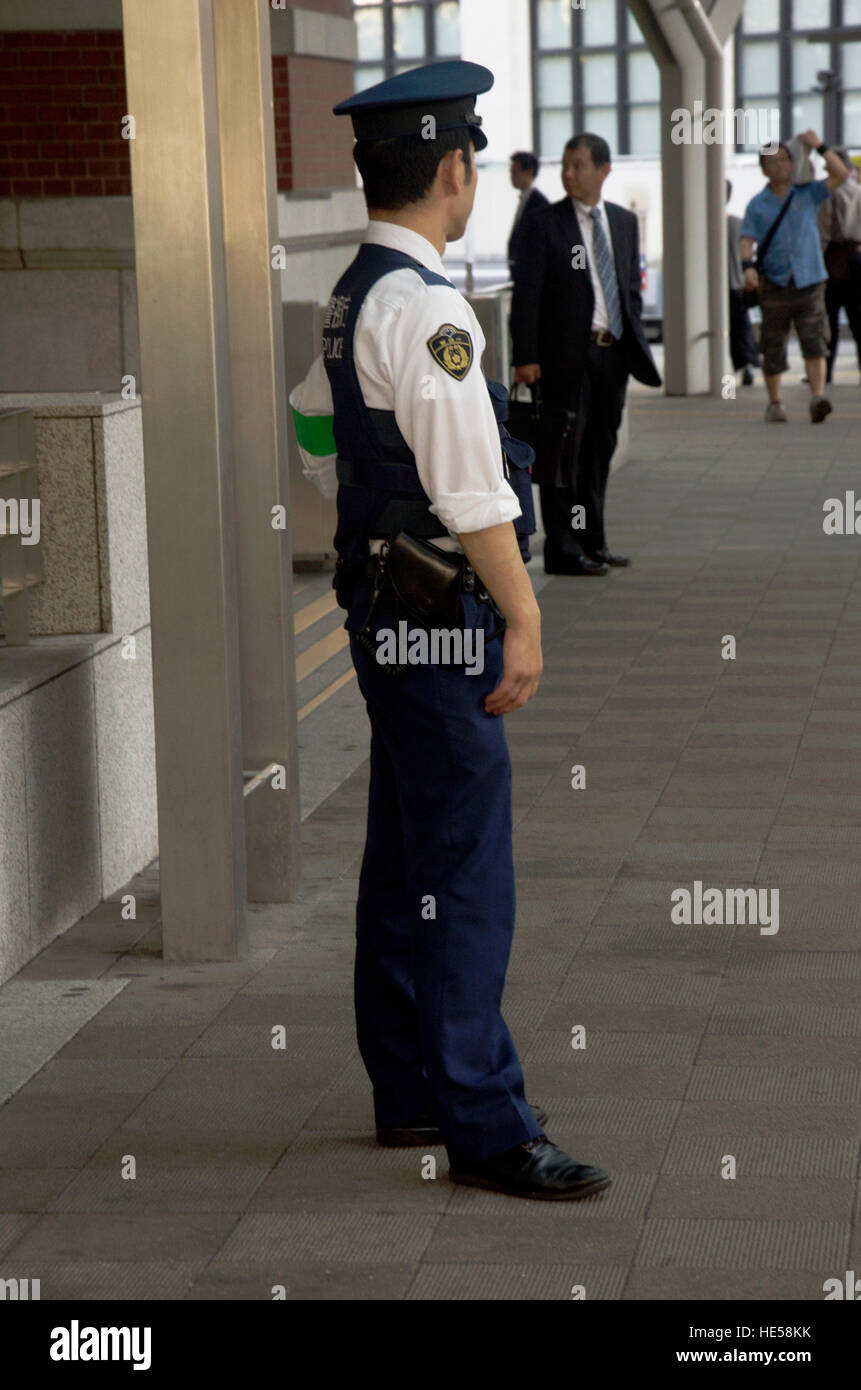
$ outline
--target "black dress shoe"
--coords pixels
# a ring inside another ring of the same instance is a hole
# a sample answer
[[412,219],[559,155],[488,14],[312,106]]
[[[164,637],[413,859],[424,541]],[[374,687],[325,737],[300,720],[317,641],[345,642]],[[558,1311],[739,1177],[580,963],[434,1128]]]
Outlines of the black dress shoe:
[[754,375],[749,365],[745,365],[742,375],[742,386],[749,386],[754,384]]
[[575,1200],[592,1195],[608,1187],[612,1180],[606,1172],[594,1166],[579,1163],[542,1135],[526,1143],[479,1163],[450,1168],[450,1176],[455,1182],[502,1192],[512,1195],[542,1200]]
[[576,556],[566,556],[548,563],[545,557],[544,569],[547,574],[575,576],[600,576],[608,574],[608,568],[605,563],[591,559],[583,554]]
[[616,567],[625,567],[629,565],[630,561],[629,557],[613,554],[605,549],[595,553],[593,559],[599,563],[609,566]]
[[[378,1143],[386,1147],[418,1147],[443,1144],[442,1134],[431,1118],[422,1116],[415,1127],[379,1128],[376,1130]],[[543,1127],[547,1122],[548,1117],[545,1111],[539,1107],[530,1105],[532,1111],[538,1124]]]

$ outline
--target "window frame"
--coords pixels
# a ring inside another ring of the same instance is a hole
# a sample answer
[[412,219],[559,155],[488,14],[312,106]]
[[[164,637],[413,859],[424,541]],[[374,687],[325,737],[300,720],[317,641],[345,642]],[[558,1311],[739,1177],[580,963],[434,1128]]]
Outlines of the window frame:
[[[793,84],[792,64],[794,43],[805,40],[809,36],[815,39],[823,30],[843,27],[844,0],[828,0],[829,16],[818,26],[792,30],[792,0],[779,0],[779,30],[745,34],[743,11],[734,30],[734,79],[737,104],[743,109],[749,101],[762,100],[744,91],[742,80],[743,49],[746,43],[777,42],[779,47],[779,92],[775,95],[780,109],[780,131],[793,133],[792,108],[795,101],[818,93],[823,96],[824,127],[828,125],[828,96],[818,88],[797,89]],[[843,88],[843,42],[831,39],[822,41],[829,45],[828,69],[833,72],[840,86],[834,106],[835,130],[820,130],[824,140],[840,145],[844,143],[844,98],[847,94],[861,96],[861,87]],[[736,153],[749,152],[739,143],[734,146]]]
[[[409,62],[416,66],[431,62],[451,60],[453,54],[437,54],[434,18],[437,5],[444,0],[408,0],[408,3],[421,6],[423,10],[424,53],[413,60],[398,59],[394,50],[394,20],[395,0],[376,0],[372,5],[353,5],[353,16],[359,10],[378,8],[383,11],[383,59],[357,59],[353,64],[356,90],[362,90],[360,76],[363,70],[383,68],[383,81],[395,76],[398,64]],[[453,0],[457,5],[460,12],[460,0]]]
[[[630,97],[628,63],[630,54],[642,52],[652,54],[647,44],[629,36],[626,0],[615,0],[616,42],[586,45],[583,41],[583,13],[581,9],[572,9],[570,13],[571,37],[568,47],[538,48],[538,0],[530,0],[530,36],[531,58],[533,147],[543,160],[561,153],[541,149],[541,116],[543,112],[569,110],[572,121],[571,136],[587,128],[589,109],[583,99],[583,86],[580,56],[614,56],[616,65],[616,99],[614,104],[617,114],[617,148],[611,148],[612,157],[659,158],[660,149],[651,154],[631,154],[631,107],[660,109],[660,95],[652,102],[632,101]],[[541,105],[539,75],[541,58],[567,56],[571,65],[572,103],[570,108]]]

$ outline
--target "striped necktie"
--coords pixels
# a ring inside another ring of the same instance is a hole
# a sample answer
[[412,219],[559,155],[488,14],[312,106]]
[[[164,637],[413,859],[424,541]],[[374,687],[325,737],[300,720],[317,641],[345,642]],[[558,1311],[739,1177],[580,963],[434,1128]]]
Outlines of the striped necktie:
[[609,331],[615,339],[621,338],[624,330],[624,323],[620,303],[617,279],[609,247],[600,216],[599,208],[595,206],[590,211],[590,216],[593,222],[593,244],[595,261],[603,290],[609,319]]

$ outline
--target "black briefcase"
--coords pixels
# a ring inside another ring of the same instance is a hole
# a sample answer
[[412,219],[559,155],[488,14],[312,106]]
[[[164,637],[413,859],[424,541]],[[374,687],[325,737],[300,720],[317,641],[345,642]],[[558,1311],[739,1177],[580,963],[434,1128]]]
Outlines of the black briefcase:
[[[511,388],[506,425],[509,433],[514,437],[530,445],[537,454],[542,417],[542,404],[540,383],[536,382],[531,388],[522,383],[515,384]],[[528,396],[521,397],[518,393],[522,389],[528,392]]]
[[563,407],[543,407],[536,449],[536,462],[533,468],[533,478],[539,485],[572,486],[574,479],[576,464],[576,432],[577,412]]

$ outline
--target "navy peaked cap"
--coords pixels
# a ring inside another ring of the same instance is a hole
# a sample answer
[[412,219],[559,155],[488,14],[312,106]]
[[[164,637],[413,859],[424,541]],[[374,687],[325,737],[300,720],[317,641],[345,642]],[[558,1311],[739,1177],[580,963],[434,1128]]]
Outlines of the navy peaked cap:
[[399,74],[358,93],[334,107],[334,114],[351,116],[356,140],[377,140],[423,134],[425,118],[433,116],[438,131],[466,128],[471,130],[475,148],[482,151],[487,145],[487,139],[481,129],[481,118],[475,114],[475,98],[493,87],[494,77],[490,70],[478,64],[464,61],[444,61],[425,65]]

